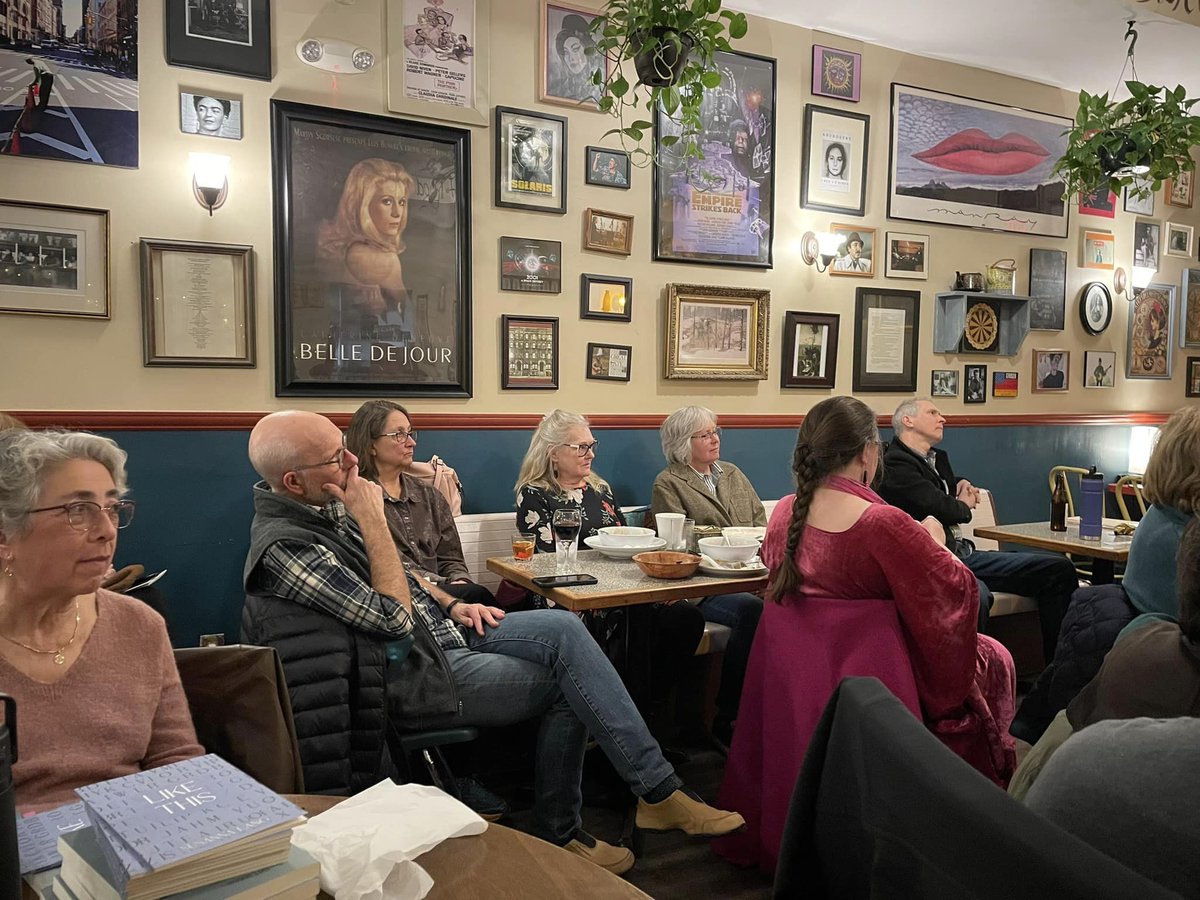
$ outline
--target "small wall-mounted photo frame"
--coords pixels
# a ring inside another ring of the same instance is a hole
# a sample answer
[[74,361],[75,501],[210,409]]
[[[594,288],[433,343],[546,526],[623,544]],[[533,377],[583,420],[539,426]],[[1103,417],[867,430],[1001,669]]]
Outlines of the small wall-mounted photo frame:
[[501,315],[501,388],[508,389],[556,390],[559,386],[559,365],[558,318]]
[[1173,256],[1191,258],[1194,232],[1193,226],[1170,222],[1166,222],[1166,255]]
[[891,278],[917,279],[924,280],[928,279],[930,267],[929,235],[895,232],[886,232],[885,276]]
[[105,210],[0,200],[0,313],[109,318],[109,212]]
[[587,379],[630,382],[632,346],[587,342],[587,366],[585,374]]
[[948,398],[957,397],[959,393],[959,383],[960,373],[955,369],[945,369],[941,370],[935,369],[931,375],[931,396]]
[[1182,291],[1180,303],[1180,346],[1184,348],[1200,347],[1200,268],[1188,268],[1183,271],[1182,282]]
[[1091,269],[1112,270],[1115,266],[1115,237],[1111,232],[1086,229],[1081,229],[1081,267]]
[[619,213],[589,208],[584,211],[583,222],[584,226],[583,239],[584,249],[627,256],[631,254],[634,216]]
[[987,365],[964,365],[964,377],[963,398],[965,404],[981,404],[986,402],[987,396]]
[[1070,352],[1062,349],[1034,349],[1033,357],[1034,392],[1066,392],[1069,387],[1069,368]]
[[549,212],[559,214],[565,214],[567,193],[567,118],[557,115],[501,106],[497,106],[494,113],[495,127],[495,203],[497,207]]
[[1083,387],[1090,389],[1100,389],[1113,388],[1115,384],[1116,351],[1095,351],[1089,350],[1085,351],[1083,371]]
[[1187,357],[1186,364],[1185,396],[1191,398],[1200,397],[1200,357]]
[[831,389],[835,387],[840,321],[839,314],[814,313],[797,311],[785,311],[781,366],[781,388],[818,388]]
[[588,145],[585,149],[585,180],[587,184],[623,189],[629,189],[631,185],[631,162],[629,154],[624,151]]
[[1081,292],[1079,311],[1081,322],[1085,330],[1092,335],[1098,335],[1104,332],[1111,322],[1113,311],[1112,295],[1107,286],[1102,282],[1097,282],[1088,283]]
[[598,319],[630,322],[632,314],[632,279],[615,276],[588,274],[581,274],[581,287],[580,316],[584,319]]
[[1137,219],[1134,226],[1134,247],[1133,258],[1135,267],[1147,268],[1157,271],[1159,267],[1161,230],[1158,221]]
[[1081,198],[1078,209],[1080,214],[1115,219],[1116,204],[1117,198],[1115,193],[1105,188],[1100,188]]
[[240,98],[223,96],[198,90],[180,91],[180,128],[183,133],[211,137],[239,140],[243,137],[242,102]]
[[1191,208],[1193,204],[1193,194],[1194,172],[1181,172],[1178,179],[1166,179],[1164,183],[1164,194],[1167,204],[1177,207]]
[[[1123,207],[1125,212],[1146,216],[1152,216],[1155,212],[1155,197],[1152,185],[1139,179],[1135,179],[1134,183],[1124,189],[1123,200]],[[1144,188],[1145,194],[1139,196],[1138,192],[1139,188]]]
[[561,242],[531,238],[509,237],[500,237],[500,286],[502,290],[541,293],[561,293],[561,272],[562,250]]
[[837,255],[827,269],[832,276],[845,276],[873,277],[875,273],[874,254],[876,229],[856,225],[835,223],[830,226],[830,232],[840,238]]
[[[272,79],[270,0],[244,0],[226,3],[186,1],[164,3],[166,26],[164,54],[168,65],[185,67],[268,81]],[[99,4],[93,4],[93,14],[106,18],[116,13],[99,13]]]
[[860,102],[861,70],[862,54],[814,44],[812,48],[812,69],[811,90],[814,95],[852,102]]
[[992,385],[992,397],[997,398],[1013,398],[1018,397],[1019,373],[1012,371],[994,371]]

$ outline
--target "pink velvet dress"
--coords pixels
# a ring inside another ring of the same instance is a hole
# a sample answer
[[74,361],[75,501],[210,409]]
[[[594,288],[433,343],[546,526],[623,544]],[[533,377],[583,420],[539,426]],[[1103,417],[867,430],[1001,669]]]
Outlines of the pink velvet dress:
[[[917,522],[860,484],[835,476],[826,485],[862,498],[872,504],[852,527],[837,534],[806,525],[797,562],[804,582],[798,592],[766,606],[752,650],[735,733],[718,806],[739,811],[748,819],[746,831],[714,842],[718,852],[737,863],[774,870],[791,793],[815,725],[835,686],[844,676],[877,676],[952,750],[997,785],[1006,786],[1015,768],[1015,750],[1008,729],[1015,711],[1015,671],[1009,651],[993,639],[977,634],[978,589],[975,577],[958,559],[937,545]],[[762,547],[762,561],[773,570],[784,557],[794,498],[786,497],[776,506]]]

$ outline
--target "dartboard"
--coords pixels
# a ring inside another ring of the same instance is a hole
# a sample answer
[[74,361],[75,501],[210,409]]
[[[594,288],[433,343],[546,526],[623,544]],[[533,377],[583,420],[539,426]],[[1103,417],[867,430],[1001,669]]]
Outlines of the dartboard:
[[976,350],[986,350],[995,342],[998,332],[998,321],[995,311],[988,305],[984,303],[977,303],[970,308],[965,316],[964,335],[969,345]]

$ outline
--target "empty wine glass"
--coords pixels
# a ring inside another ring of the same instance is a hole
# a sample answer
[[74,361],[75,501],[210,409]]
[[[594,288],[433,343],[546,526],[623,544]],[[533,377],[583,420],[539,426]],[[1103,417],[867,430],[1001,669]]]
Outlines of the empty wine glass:
[[578,538],[582,524],[582,514],[579,508],[564,508],[553,511],[552,526],[555,538],[556,558],[556,574],[575,574],[577,567],[577,556]]

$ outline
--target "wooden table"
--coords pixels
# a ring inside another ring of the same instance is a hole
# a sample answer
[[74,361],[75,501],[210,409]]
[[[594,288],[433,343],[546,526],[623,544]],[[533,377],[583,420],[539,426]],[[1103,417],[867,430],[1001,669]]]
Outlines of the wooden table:
[[1102,529],[1101,539],[1097,541],[1084,541],[1079,536],[1078,524],[1068,524],[1066,532],[1051,532],[1048,521],[1000,526],[977,527],[973,530],[976,536],[1004,543],[1018,544],[1041,549],[1088,557],[1093,560],[1093,584],[1113,583],[1114,577],[1114,567],[1117,562],[1125,563],[1128,558],[1132,536],[1116,536],[1110,528]]

